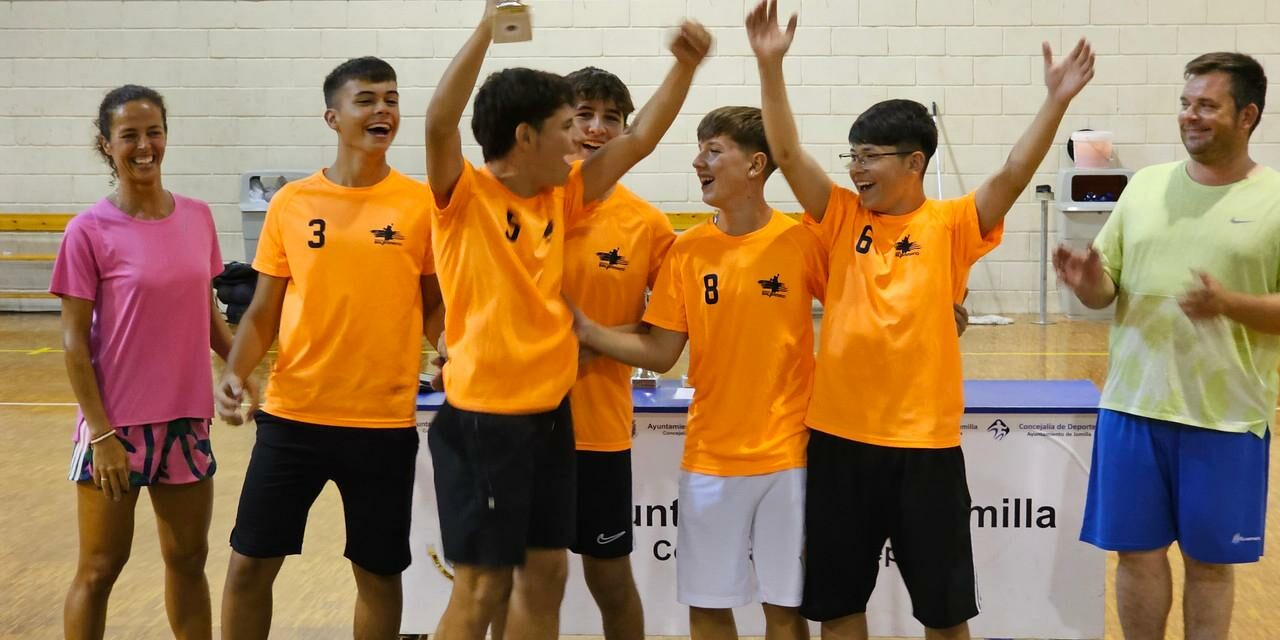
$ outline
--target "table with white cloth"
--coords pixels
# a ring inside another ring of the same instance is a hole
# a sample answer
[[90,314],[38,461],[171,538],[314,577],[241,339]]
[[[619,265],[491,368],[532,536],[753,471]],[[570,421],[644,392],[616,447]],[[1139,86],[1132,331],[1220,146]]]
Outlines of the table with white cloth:
[[[974,637],[1089,639],[1103,637],[1105,555],[1078,540],[1085,499],[1099,393],[1090,381],[977,380],[964,382],[965,412],[962,422],[962,444],[972,499],[971,525],[981,613],[969,623]],[[666,380],[655,389],[634,389],[633,459],[635,549],[631,559],[645,614],[646,635],[688,635],[687,609],[675,601],[676,526],[678,521],[677,483],[690,391]],[[431,420],[443,401],[443,394],[425,394],[418,397],[418,427],[421,438],[415,484],[411,538],[413,563],[404,574],[403,633],[433,633],[450,595],[452,570],[441,549],[432,465],[425,437]],[[924,631],[911,616],[910,602],[888,543],[883,551],[877,588],[867,608],[871,635],[920,636]],[[583,580],[580,560],[571,554],[569,582],[561,612],[562,635],[601,635],[601,619]],[[763,635],[763,615],[758,605],[736,610],[740,635]]]

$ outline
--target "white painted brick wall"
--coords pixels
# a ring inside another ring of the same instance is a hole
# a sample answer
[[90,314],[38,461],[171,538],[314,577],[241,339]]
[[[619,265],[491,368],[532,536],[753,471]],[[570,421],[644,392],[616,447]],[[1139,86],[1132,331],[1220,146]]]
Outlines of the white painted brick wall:
[[[165,169],[168,187],[211,202],[227,258],[241,257],[237,185],[239,172],[260,168],[315,169],[332,160],[334,140],[322,120],[320,83],[330,69],[347,57],[374,54],[392,61],[400,75],[404,124],[390,160],[405,173],[422,176],[422,113],[438,79],[479,15],[480,0],[172,0],[0,1],[0,211],[64,211],[81,209],[109,189],[104,166],[91,150],[93,110],[106,89],[129,81],[155,86],[170,100],[171,141]],[[1236,49],[1258,55],[1274,76],[1280,79],[1280,0],[783,0],[783,11],[802,10],[799,35],[785,67],[802,137],[812,154],[842,185],[848,182],[838,156],[853,117],[876,101],[898,96],[940,106],[945,196],[974,190],[998,166],[1042,102],[1040,43],[1047,40],[1058,54],[1088,36],[1099,56],[1097,78],[1074,103],[1057,139],[1082,126],[1115,131],[1118,157],[1131,169],[1184,157],[1174,121],[1185,62],[1205,50]],[[759,104],[758,77],[740,21],[754,0],[531,0],[538,34],[535,42],[495,47],[484,72],[518,64],[566,72],[591,63],[614,71],[630,84],[639,104],[653,93],[670,64],[663,45],[685,15],[704,21],[718,38],[714,57],[700,74],[682,114],[657,153],[637,167],[626,183],[669,212],[705,210],[689,165],[696,150],[695,127],[703,112],[724,104]],[[1006,242],[973,270],[970,303],[976,313],[1034,312],[1037,302],[1040,207],[1026,194],[1006,219]],[[1280,163],[1280,117],[1268,115],[1254,138],[1254,156],[1265,163]],[[1032,183],[1056,183],[1054,172],[1069,162],[1057,144]],[[797,208],[781,175],[774,175],[766,191],[781,209]],[[480,156],[468,133],[463,152],[475,161]],[[925,182],[931,196],[937,190],[933,174]],[[1049,223],[1056,242],[1056,214]]]

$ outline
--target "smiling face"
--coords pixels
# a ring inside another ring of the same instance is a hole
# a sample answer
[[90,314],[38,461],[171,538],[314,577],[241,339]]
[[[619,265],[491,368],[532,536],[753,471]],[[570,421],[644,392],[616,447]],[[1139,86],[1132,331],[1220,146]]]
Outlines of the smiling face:
[[1243,109],[1237,109],[1232,94],[1231,76],[1222,72],[1213,72],[1190,77],[1183,90],[1178,121],[1182,141],[1189,154],[1199,162],[1210,163],[1242,153],[1247,153],[1249,134],[1257,117],[1257,106],[1250,104]]
[[750,184],[754,170],[758,175],[763,164],[763,153],[751,153],[741,147],[730,136],[721,134],[699,141],[699,152],[692,163],[700,183],[703,203],[721,210],[728,208],[733,199],[752,192]]
[[625,131],[625,119],[621,109],[612,100],[598,99],[589,100],[579,99],[574,110],[573,144],[574,152],[566,159],[570,161],[585,160],[605,144]]
[[102,149],[110,159],[120,181],[136,185],[152,185],[160,183],[161,166],[165,151],[167,135],[161,107],[150,100],[133,100],[120,105],[110,112],[109,138],[98,138]]
[[850,162],[848,168],[850,177],[858,191],[862,204],[873,211],[884,213],[907,213],[917,205],[910,204],[918,200],[925,161],[923,152],[900,150],[894,146],[865,144],[857,144],[852,146],[850,151],[858,158],[858,162]]
[[396,81],[373,82],[366,80],[354,78],[345,83],[338,91],[331,107],[326,110],[325,119],[330,128],[338,133],[340,146],[368,153],[385,153],[395,138],[400,123],[399,96]]

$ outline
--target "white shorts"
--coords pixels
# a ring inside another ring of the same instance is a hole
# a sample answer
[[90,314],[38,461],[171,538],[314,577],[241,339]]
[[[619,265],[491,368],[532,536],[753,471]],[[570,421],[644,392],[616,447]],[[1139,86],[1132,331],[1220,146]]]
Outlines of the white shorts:
[[798,468],[757,476],[720,477],[682,471],[679,483],[679,518],[677,540],[677,600],[683,604],[700,608],[719,609],[738,607],[757,602],[786,607],[798,607],[801,603],[803,588],[804,503],[806,469]]

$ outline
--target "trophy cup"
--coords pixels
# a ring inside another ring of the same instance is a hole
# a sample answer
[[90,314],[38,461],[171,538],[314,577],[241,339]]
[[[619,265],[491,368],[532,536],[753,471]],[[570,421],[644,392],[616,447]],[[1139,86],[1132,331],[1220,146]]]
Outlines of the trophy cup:
[[528,6],[523,4],[520,0],[502,0],[496,6],[496,10],[493,20],[493,43],[504,43],[528,41],[532,39],[531,13]]

